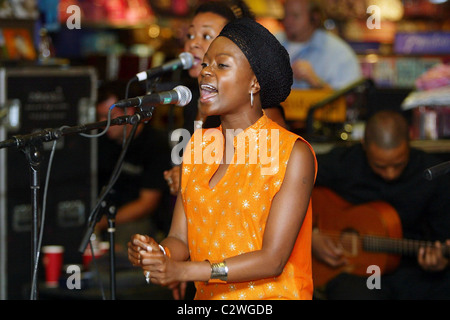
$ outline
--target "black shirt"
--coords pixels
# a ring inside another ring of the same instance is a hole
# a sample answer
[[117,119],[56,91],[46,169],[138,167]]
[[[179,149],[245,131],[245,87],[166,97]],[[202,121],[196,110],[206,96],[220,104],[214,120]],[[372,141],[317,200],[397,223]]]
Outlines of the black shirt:
[[[114,204],[118,207],[139,197],[140,188],[164,190],[167,186],[163,176],[163,171],[170,168],[170,152],[167,135],[151,126],[151,124],[146,124],[141,133],[135,136],[126,153],[121,173],[113,188],[113,196],[109,198],[114,201]],[[100,191],[103,186],[107,184],[113,171],[122,149],[122,145],[110,139],[106,135],[99,138],[98,143],[99,185]]]
[[350,147],[341,147],[334,149],[327,154],[318,154],[318,173],[316,185],[329,187],[349,202],[356,204],[379,200],[388,202],[395,208],[401,220],[404,238],[432,240],[441,240],[450,239],[450,182],[448,174],[429,181],[423,177],[424,170],[441,162],[440,160],[431,155],[416,149],[411,149],[409,163],[400,177],[395,182],[387,182],[373,172],[367,162],[366,156],[361,144]]

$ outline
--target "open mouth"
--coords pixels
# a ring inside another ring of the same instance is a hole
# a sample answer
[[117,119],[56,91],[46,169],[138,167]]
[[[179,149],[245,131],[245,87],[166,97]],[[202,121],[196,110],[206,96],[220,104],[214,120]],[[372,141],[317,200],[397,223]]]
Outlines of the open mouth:
[[200,65],[202,63],[202,59],[198,57],[194,57],[194,61],[193,65],[197,66],[195,65]]
[[215,97],[218,93],[218,91],[214,86],[207,84],[203,84],[201,85],[200,86],[200,98],[202,102],[206,102],[210,100]]

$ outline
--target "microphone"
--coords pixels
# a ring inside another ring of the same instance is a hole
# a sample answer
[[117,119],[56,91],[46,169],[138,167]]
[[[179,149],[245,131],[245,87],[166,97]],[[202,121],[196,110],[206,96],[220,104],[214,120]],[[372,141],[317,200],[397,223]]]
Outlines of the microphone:
[[439,176],[442,175],[446,174],[450,172],[450,161],[447,161],[427,169],[423,172],[423,177],[428,180],[430,181]]
[[191,101],[192,97],[192,92],[186,87],[181,85],[176,87],[172,90],[158,93],[154,93],[142,96],[126,99],[120,100],[113,105],[116,107],[122,108],[131,107],[144,107],[149,105],[160,104],[175,104],[178,106],[185,106]]
[[136,74],[135,80],[142,81],[164,73],[167,72],[174,71],[177,69],[182,68],[185,70],[189,69],[192,67],[194,59],[192,54],[188,52],[184,52],[179,55],[179,58],[168,62],[162,65]]

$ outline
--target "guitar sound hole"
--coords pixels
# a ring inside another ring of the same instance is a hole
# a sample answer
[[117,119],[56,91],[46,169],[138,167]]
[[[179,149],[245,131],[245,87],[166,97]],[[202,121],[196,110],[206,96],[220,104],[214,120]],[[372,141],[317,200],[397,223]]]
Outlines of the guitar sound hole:
[[356,256],[358,255],[359,245],[359,233],[354,229],[349,228],[343,230],[340,235],[340,243],[344,252],[345,255],[350,256]]

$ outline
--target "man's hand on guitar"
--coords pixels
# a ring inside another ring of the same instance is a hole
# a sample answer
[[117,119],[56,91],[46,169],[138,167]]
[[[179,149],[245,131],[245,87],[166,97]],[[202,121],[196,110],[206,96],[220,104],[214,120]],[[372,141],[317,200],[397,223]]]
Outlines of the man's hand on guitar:
[[337,245],[330,237],[319,232],[313,232],[312,239],[312,253],[315,258],[327,264],[332,267],[339,267],[349,263],[343,254],[344,252],[341,246]]
[[[432,272],[436,272],[444,270],[448,266],[449,260],[443,254],[443,249],[442,251],[443,246],[438,240],[434,246],[422,247],[419,249],[418,256],[418,263],[424,270]],[[446,240],[446,246],[450,246],[450,240]]]

